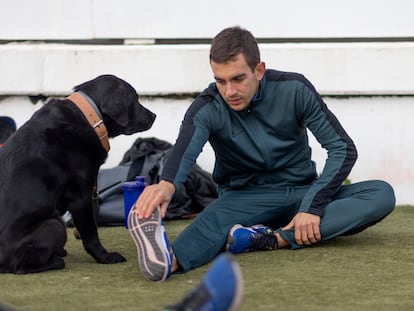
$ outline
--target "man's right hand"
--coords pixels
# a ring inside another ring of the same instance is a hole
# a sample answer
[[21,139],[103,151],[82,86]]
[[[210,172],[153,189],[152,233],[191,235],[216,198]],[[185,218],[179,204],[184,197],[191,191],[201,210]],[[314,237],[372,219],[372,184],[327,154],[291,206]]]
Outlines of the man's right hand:
[[161,215],[163,219],[166,214],[167,208],[170,202],[175,191],[175,186],[170,182],[162,180],[157,184],[150,185],[146,187],[135,203],[135,209],[139,219],[149,218],[159,205],[161,209]]
[[295,233],[294,232],[296,243],[300,245],[309,245],[317,243],[321,240],[320,225],[320,216],[309,213],[303,212],[298,212],[293,218],[289,224],[282,228],[282,230],[289,230],[294,229]]

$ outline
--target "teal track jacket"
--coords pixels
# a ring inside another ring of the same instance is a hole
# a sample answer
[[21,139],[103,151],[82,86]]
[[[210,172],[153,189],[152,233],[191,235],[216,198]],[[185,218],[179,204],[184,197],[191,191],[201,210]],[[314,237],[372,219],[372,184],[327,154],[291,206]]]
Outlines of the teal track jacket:
[[[216,160],[213,175],[214,179],[223,191],[228,187],[235,189],[251,186],[270,184],[277,186],[295,186],[312,184],[302,202],[299,212],[308,212],[319,216],[323,216],[323,207],[327,204],[349,174],[357,158],[356,147],[337,119],[327,107],[311,83],[301,74],[271,70],[266,70],[264,77],[260,82],[260,90],[246,111],[235,111],[230,109],[217,90],[215,83],[210,84],[194,101],[185,114],[176,143],[163,171],[161,179],[173,182],[177,190],[181,186],[208,140],[214,149]],[[318,178],[315,164],[311,158],[311,148],[309,147],[307,129],[311,131],[323,148],[327,150],[328,158],[321,174]]]

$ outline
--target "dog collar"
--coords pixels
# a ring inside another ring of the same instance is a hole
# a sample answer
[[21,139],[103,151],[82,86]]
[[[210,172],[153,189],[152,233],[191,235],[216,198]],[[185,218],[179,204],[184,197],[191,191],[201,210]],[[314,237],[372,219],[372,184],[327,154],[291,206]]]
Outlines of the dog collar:
[[109,153],[110,147],[107,130],[102,119],[102,117],[98,116],[99,112],[95,111],[94,105],[96,107],[95,103],[89,97],[84,95],[79,92],[73,92],[70,96],[66,97],[75,104],[82,112],[90,124],[94,129],[102,145],[107,152]]

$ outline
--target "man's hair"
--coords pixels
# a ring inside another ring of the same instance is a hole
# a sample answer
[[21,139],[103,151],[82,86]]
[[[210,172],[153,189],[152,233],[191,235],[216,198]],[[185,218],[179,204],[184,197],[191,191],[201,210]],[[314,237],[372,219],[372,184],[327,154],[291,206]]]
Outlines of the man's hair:
[[256,39],[249,31],[238,26],[230,27],[223,30],[216,35],[212,41],[210,52],[210,61],[222,64],[234,60],[237,55],[243,54],[249,67],[250,67],[253,72],[255,68],[260,61],[260,53]]

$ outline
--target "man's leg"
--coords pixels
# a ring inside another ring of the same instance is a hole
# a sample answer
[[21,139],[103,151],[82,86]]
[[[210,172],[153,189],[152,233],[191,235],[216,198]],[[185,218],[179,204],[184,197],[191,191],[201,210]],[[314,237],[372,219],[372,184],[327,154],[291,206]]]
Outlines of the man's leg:
[[[239,223],[247,226],[270,221],[276,218],[290,220],[300,201],[293,195],[292,188],[282,188],[270,185],[266,185],[239,190],[231,190],[221,191],[220,197],[203,210],[177,238],[171,245],[172,250],[169,246],[168,238],[162,223],[159,209],[157,209],[149,219],[138,219],[135,210],[131,210],[128,219],[128,228],[138,250],[139,267],[143,274],[148,280],[161,281],[168,279],[170,273],[186,271],[210,262],[219,253],[224,249],[229,231],[234,225]],[[305,187],[298,187],[304,192]]]
[[131,236],[137,248],[139,264],[140,269],[146,279],[153,281],[164,281],[169,277],[172,268],[176,263],[171,253],[168,237],[167,236],[162,222],[160,208],[156,209],[150,218],[146,219],[139,219],[135,210],[135,207],[129,212],[128,219],[128,228]]
[[[242,224],[246,226],[252,226],[256,224],[265,223],[275,219],[283,219],[282,223],[287,223],[293,216],[300,203],[301,199],[299,200],[293,195],[292,188],[279,188],[268,185],[240,190],[227,190],[221,193],[219,199],[213,202],[196,217],[192,222],[175,240],[171,245],[174,253],[184,272],[185,271],[200,266],[209,262],[221,251],[226,243],[228,234],[231,228],[236,224]],[[301,188],[300,193],[306,192],[306,187],[297,187]]]
[[[395,207],[395,197],[394,192],[391,186],[385,182],[375,180],[373,181],[368,181],[342,186],[331,202],[324,208],[324,213],[320,223],[320,228],[322,240],[328,240],[338,236],[351,234],[359,232],[380,221],[385,217],[392,212]],[[305,247],[296,243],[294,237],[294,230],[284,231],[278,228],[277,232],[282,238],[290,244],[291,248],[295,249]]]

